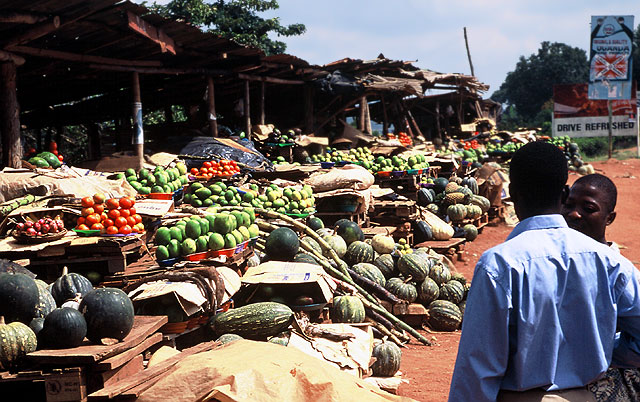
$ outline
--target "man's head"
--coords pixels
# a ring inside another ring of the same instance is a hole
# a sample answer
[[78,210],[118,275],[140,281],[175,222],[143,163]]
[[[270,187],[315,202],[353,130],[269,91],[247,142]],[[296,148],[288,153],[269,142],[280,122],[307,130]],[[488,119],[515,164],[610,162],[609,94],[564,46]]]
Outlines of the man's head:
[[510,193],[518,218],[522,220],[535,215],[560,213],[562,193],[568,177],[567,161],[561,150],[548,142],[537,141],[528,143],[516,151],[510,162],[509,174],[510,178]]
[[617,190],[615,184],[608,178],[600,174],[590,174],[580,178],[573,184],[562,208],[562,213],[570,227],[581,232],[599,242],[606,243],[605,236],[606,226],[612,223],[616,216],[615,208],[617,200]]

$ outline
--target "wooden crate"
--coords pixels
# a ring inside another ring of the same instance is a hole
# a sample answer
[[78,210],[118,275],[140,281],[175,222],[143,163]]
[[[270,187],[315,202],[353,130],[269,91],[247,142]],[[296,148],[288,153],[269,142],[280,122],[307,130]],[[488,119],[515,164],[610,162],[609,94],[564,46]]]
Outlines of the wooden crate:
[[317,212],[313,215],[322,219],[326,227],[330,227],[336,222],[340,219],[348,219],[358,224],[361,228],[365,228],[369,226],[370,222],[369,217],[367,212],[356,213],[338,212]]
[[385,200],[383,201],[377,201],[372,204],[369,211],[371,219],[374,219],[382,215],[388,215],[401,218],[407,218],[412,219],[416,217],[418,213],[418,208],[414,200],[404,201],[393,201]]
[[386,301],[380,301],[383,307],[409,325],[415,327],[421,327],[423,323],[427,320],[428,314],[427,309],[422,304],[416,303],[400,303],[392,305],[392,304]]
[[488,224],[489,220],[489,213],[485,213],[480,216],[480,217],[473,219],[465,219],[461,221],[455,222],[455,226],[462,227],[468,224],[471,224],[475,226],[478,230],[480,232],[482,228]]
[[440,254],[446,255],[451,261],[462,260],[466,241],[464,238],[450,238],[452,239],[442,241],[436,240],[432,240],[419,243],[414,246],[415,248],[426,247],[430,248]]

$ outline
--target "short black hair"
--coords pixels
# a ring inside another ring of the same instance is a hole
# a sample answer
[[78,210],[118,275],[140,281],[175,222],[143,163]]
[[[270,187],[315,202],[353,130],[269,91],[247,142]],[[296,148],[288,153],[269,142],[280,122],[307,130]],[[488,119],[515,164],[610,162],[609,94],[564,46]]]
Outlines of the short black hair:
[[583,185],[588,185],[592,186],[601,191],[607,203],[608,207],[608,212],[613,212],[615,208],[617,201],[617,190],[616,186],[611,179],[604,175],[596,173],[587,175],[581,177],[574,182],[574,185],[578,184]]
[[545,141],[534,141],[526,144],[517,150],[510,161],[509,174],[512,188],[518,191],[522,204],[538,208],[551,207],[561,199],[563,190],[568,178],[568,167],[567,160],[563,153],[557,146]]

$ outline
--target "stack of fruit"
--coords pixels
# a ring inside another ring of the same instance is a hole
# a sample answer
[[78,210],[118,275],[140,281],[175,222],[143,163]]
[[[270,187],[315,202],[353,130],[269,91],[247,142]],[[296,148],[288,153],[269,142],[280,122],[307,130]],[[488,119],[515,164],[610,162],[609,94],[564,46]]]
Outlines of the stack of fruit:
[[251,184],[248,188],[242,189],[232,186],[228,186],[220,181],[208,186],[198,183],[191,184],[185,195],[185,202],[195,207],[243,206],[269,209],[286,214],[306,214],[315,212],[315,200],[311,186],[306,185],[301,188],[289,187],[283,189],[274,184],[267,186],[264,193],[260,195],[259,188],[256,184]]
[[258,237],[259,231],[258,227],[255,223],[255,213],[252,208],[245,208],[244,210],[225,213],[208,214],[204,216],[195,215],[183,218],[171,227],[164,226],[158,229],[155,236],[156,252],[156,258],[160,261],[187,256],[193,254],[210,252],[214,255],[221,250],[232,250],[254,238]]
[[294,142],[294,138],[295,134],[292,130],[288,130],[287,134],[282,134],[279,129],[274,129],[268,136],[267,143],[274,144],[291,144]]
[[27,220],[23,222],[16,223],[15,230],[12,234],[15,237],[20,237],[25,236],[33,238],[57,234],[62,232],[66,232],[62,219],[56,219],[49,217],[45,217],[37,220],[38,221]]
[[[152,193],[172,193],[181,188],[189,182],[186,175],[187,169],[183,162],[179,162],[173,167],[165,168],[161,166],[157,166],[152,173],[146,168],[141,169],[137,172],[130,168],[125,171],[124,175],[131,186],[140,194],[146,195]],[[117,179],[122,177],[116,174]]]
[[106,199],[105,195],[99,193],[89,197],[84,197],[81,201],[82,205],[81,216],[77,220],[77,224],[76,229],[84,231],[91,230],[99,230],[101,234],[114,235],[118,234],[125,235],[140,233],[145,231],[141,216],[136,212],[134,199],[127,197]]
[[32,147],[25,152],[25,158],[29,158],[28,162],[32,164],[37,167],[51,167],[55,169],[60,166],[64,159],[63,155],[59,154],[57,143],[55,141],[51,141],[49,145],[49,151],[38,154],[36,149]]
[[236,161],[224,159],[221,159],[217,161],[205,161],[199,169],[194,167],[190,171],[191,174],[197,178],[204,178],[208,180],[214,178],[228,178],[240,172],[240,168],[238,166]]
[[348,151],[338,150],[334,148],[328,148],[326,154],[316,155],[312,155],[309,160],[311,163],[324,162],[347,162],[356,163],[361,165],[368,170],[373,173],[380,171],[402,171],[428,168],[429,164],[426,160],[425,154],[421,153],[413,153],[407,156],[398,155],[390,157],[379,156],[375,157],[370,149],[366,147],[358,147]]

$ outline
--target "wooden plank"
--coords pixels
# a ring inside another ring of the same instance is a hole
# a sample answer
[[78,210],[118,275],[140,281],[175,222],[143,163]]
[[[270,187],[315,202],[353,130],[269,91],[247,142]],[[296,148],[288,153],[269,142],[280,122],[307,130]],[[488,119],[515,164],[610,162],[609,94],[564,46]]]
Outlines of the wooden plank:
[[161,51],[163,53],[168,52],[175,55],[176,53],[175,44],[172,38],[171,38],[161,29],[157,28],[146,21],[139,16],[127,10],[128,25],[130,29],[148,38],[154,42],[160,45]]
[[123,365],[137,355],[140,354],[152,346],[162,341],[163,337],[163,333],[157,332],[144,340],[143,342],[136,346],[119,354],[101,361],[91,368],[97,371],[105,371],[114,369]]
[[41,37],[46,35],[56,30],[60,27],[60,16],[55,16],[34,26],[30,29],[25,31],[18,35],[5,41],[4,46],[5,48],[9,48],[19,44],[25,43]]
[[2,11],[0,14],[0,23],[16,23],[33,24],[47,20],[47,16],[40,14],[31,13],[22,11]]
[[0,50],[0,62],[10,61],[11,62],[18,66],[22,65],[25,63],[25,59],[22,57],[6,51]]
[[296,80],[286,79],[271,77],[259,76],[240,73],[237,78],[248,81],[260,81],[270,83],[288,85],[301,85],[306,82],[302,80]]
[[103,388],[89,395],[89,400],[110,399],[118,395],[127,396],[137,396],[160,379],[161,375],[165,375],[176,369],[175,365],[181,360],[191,355],[212,349],[220,343],[213,341],[209,342],[201,343],[191,348],[185,349],[179,354],[163,361],[154,366],[143,371],[122,381]]
[[14,46],[10,48],[14,52],[40,57],[79,62],[90,63],[95,63],[107,65],[135,66],[144,67],[162,67],[162,62],[153,60],[127,60],[73,53],[62,51],[29,47],[25,46]]
[[22,167],[22,147],[20,137],[20,129],[19,106],[17,96],[16,84],[17,70],[16,65],[12,62],[0,62],[0,128],[2,147],[2,162],[5,167],[9,167],[18,168]]
[[168,316],[135,316],[134,324],[131,331],[124,340],[113,345],[97,345],[85,340],[81,346],[69,349],[46,349],[33,352],[27,355],[27,359],[34,363],[43,364],[68,365],[75,365],[92,364],[101,360],[114,356],[140,344],[147,338],[154,333],[168,321]]
[[458,247],[464,244],[467,241],[463,238],[452,238],[448,240],[432,240],[423,242],[416,245],[415,244],[415,248],[425,247],[429,247],[435,249],[445,249]]
[[118,383],[144,370],[143,355],[139,354],[127,361],[125,365],[109,371],[93,374],[99,377],[102,383],[99,388],[103,388],[110,385]]

